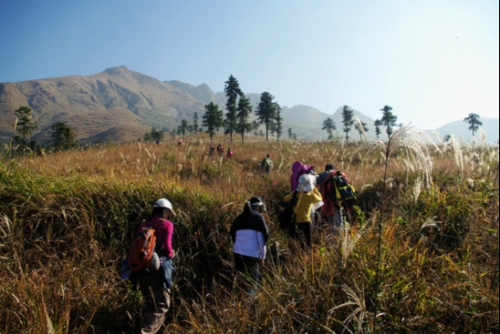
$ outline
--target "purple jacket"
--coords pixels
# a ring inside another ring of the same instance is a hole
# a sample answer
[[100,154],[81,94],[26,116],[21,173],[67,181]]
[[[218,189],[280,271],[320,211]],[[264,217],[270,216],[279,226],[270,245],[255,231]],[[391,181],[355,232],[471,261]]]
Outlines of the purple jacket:
[[305,165],[301,162],[299,161],[295,161],[292,166],[291,185],[291,191],[295,191],[298,185],[298,181],[300,176],[304,174],[313,169],[313,165]]

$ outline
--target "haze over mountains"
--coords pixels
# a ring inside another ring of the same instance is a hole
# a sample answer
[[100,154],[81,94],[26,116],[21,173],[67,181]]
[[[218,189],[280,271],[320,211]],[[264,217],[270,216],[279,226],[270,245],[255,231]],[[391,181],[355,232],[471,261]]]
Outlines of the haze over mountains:
[[[205,104],[212,102],[218,104],[225,113],[225,94],[221,92],[215,93],[205,84],[195,86],[178,81],[162,81],[119,66],[91,76],[70,76],[12,83],[0,83],[0,141],[8,141],[13,134],[14,111],[21,106],[29,106],[39,127],[33,134],[32,139],[43,144],[50,143],[51,125],[57,122],[63,122],[74,128],[78,141],[82,143],[108,140],[121,141],[136,140],[154,127],[167,131],[175,130],[183,118],[192,123],[194,114],[198,113],[200,126]],[[298,105],[290,108],[282,105],[283,129],[283,137],[287,136],[288,127],[297,134],[298,138],[309,140],[326,139],[327,133],[322,129],[322,122],[330,116],[335,122],[338,129],[333,133],[343,138],[341,110],[341,105],[333,115],[324,113],[312,106]],[[443,136],[449,134],[469,140],[471,136],[466,123],[457,121],[435,130]],[[499,131],[498,119],[483,119],[483,128],[489,142],[498,141]],[[368,125],[367,139],[376,139],[372,119],[355,110],[356,116]],[[247,93],[255,110],[260,100],[260,93]],[[350,133],[350,138],[359,139],[358,133],[353,129]]]

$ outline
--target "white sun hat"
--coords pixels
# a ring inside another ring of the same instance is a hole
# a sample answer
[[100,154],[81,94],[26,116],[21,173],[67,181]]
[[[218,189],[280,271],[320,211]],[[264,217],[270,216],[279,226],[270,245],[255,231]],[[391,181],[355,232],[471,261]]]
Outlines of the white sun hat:
[[170,201],[164,198],[161,198],[155,202],[153,206],[156,208],[166,208],[170,210],[175,216],[177,214],[173,211],[173,207]]
[[296,190],[299,191],[304,191],[306,192],[311,191],[315,188],[316,180],[314,176],[309,174],[304,174],[300,176],[298,186]]

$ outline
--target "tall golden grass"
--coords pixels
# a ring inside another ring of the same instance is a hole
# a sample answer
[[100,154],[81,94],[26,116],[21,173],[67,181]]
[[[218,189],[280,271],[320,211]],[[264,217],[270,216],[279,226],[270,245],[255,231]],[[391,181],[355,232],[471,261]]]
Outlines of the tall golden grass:
[[[13,158],[7,152],[0,161],[0,333],[135,333],[139,327],[140,294],[119,277],[119,268],[137,224],[148,215],[152,204],[158,197],[168,197],[172,202],[178,215],[175,221],[174,247],[178,254],[174,263],[179,273],[173,293],[173,306],[164,330],[170,333],[403,333],[499,332],[498,271],[498,147],[441,143],[438,148],[402,137],[401,145],[388,147],[382,143],[304,142],[293,141],[265,142],[246,137],[247,143],[228,143],[228,138],[220,135],[214,139],[235,151],[232,159],[208,155],[209,143],[205,134],[186,138],[180,148],[173,139],[158,145],[151,143],[132,143],[45,154],[40,156]],[[358,195],[365,211],[364,224],[352,226],[336,238],[327,227],[314,229],[312,252],[305,253],[278,228],[277,216],[283,196],[289,192],[290,166],[296,159],[314,165],[318,173],[328,161],[347,173],[357,189],[368,189]],[[267,222],[270,230],[269,253],[258,295],[250,300],[232,285],[232,257],[228,234],[231,222],[241,210],[244,202],[251,195],[261,196],[268,206]],[[272,154],[275,169],[268,175],[259,173],[259,162],[268,153]],[[439,223],[424,236],[421,229],[430,218]]]

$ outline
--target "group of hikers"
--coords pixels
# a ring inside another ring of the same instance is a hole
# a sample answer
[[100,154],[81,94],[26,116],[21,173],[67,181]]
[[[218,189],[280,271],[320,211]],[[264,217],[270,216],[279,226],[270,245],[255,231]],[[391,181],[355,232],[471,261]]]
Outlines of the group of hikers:
[[[172,266],[172,260],[175,255],[172,245],[174,226],[170,219],[176,215],[169,200],[162,198],[155,202],[150,217],[138,227],[136,235],[133,239],[128,258],[128,267],[131,272],[129,278],[139,286],[144,298],[144,306],[142,310],[142,324],[141,333],[156,333],[161,328],[170,307],[170,296],[175,270]],[[297,161],[292,164],[292,174],[290,178],[290,193],[284,196],[283,201],[285,208],[280,215],[280,225],[292,238],[297,238],[304,249],[310,249],[312,226],[322,221],[332,226],[333,234],[338,234],[343,223],[342,212],[351,214],[355,203],[354,189],[346,175],[334,168],[333,164],[327,164],[324,171],[318,175],[314,170],[314,166]],[[238,215],[231,225],[229,233],[233,246],[235,278],[244,282],[246,292],[251,295],[255,293],[260,277],[260,270],[266,258],[266,245],[269,237],[269,233],[263,213],[267,212],[265,203],[259,196],[253,196],[244,203],[242,214]],[[271,154],[267,154],[259,167],[268,174],[272,168]]]
[[[216,149],[212,143],[210,144],[209,155],[212,156],[216,150],[220,157],[224,156],[224,147],[220,142],[217,147]],[[226,157],[230,159],[232,158],[233,154],[233,152],[231,148],[228,148],[226,153]]]

